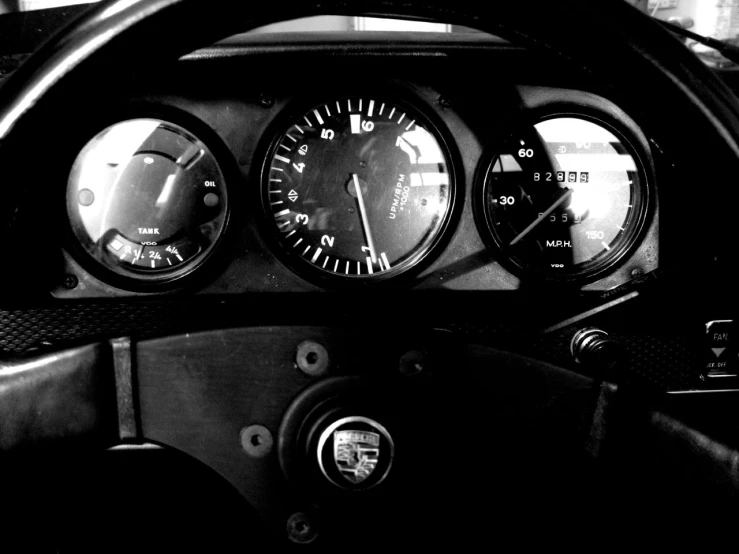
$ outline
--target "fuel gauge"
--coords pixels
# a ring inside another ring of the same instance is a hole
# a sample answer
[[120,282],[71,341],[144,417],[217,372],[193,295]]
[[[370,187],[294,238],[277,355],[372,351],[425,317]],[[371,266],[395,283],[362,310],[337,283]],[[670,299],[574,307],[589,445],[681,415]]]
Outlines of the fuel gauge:
[[200,140],[180,126],[157,119],[134,119],[118,123],[104,130],[89,142],[76,159],[70,175],[67,192],[67,209],[73,232],[83,252],[104,268],[127,279],[129,283],[159,283],[170,282],[190,272],[208,257],[224,231],[228,213],[228,197],[224,175],[209,148]]

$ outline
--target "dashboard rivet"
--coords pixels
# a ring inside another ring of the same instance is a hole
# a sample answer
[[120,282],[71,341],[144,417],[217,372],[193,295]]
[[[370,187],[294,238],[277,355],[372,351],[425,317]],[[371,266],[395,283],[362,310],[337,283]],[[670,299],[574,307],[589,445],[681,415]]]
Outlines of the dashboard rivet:
[[260,103],[263,107],[270,108],[274,105],[275,101],[274,98],[266,94],[262,94],[260,97]]
[[286,527],[288,537],[292,542],[300,544],[307,544],[315,540],[318,534],[316,526],[311,521],[309,517],[304,512],[298,512],[291,515],[288,519]]
[[256,424],[245,427],[240,434],[240,438],[242,447],[247,454],[255,458],[263,458],[271,452],[274,441],[271,432],[266,427]]
[[446,97],[442,96],[440,96],[438,102],[441,108],[446,109],[450,108],[451,107],[451,103]]
[[413,350],[407,352],[401,356],[399,364],[399,370],[402,376],[413,376],[421,373],[427,369],[427,359],[428,357],[426,353],[422,351],[417,351]]
[[78,278],[74,275],[65,275],[63,282],[63,286],[67,289],[71,290],[77,287],[79,283],[79,282]]
[[642,269],[637,267],[638,268],[633,268],[630,273],[631,277],[634,279],[636,279],[642,276],[644,272],[643,271]]
[[296,363],[299,369],[310,376],[318,376],[326,373],[330,362],[330,358],[328,352],[324,346],[314,341],[307,340],[299,344],[297,348],[296,359]]

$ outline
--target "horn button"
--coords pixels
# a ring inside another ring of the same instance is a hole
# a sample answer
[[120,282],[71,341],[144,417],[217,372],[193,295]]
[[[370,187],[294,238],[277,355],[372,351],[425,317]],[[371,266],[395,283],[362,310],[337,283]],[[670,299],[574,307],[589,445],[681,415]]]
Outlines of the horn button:
[[372,490],[373,495],[389,486],[395,455],[393,429],[401,424],[391,406],[395,403],[385,394],[358,379],[350,378],[334,378],[323,380],[310,387],[295,399],[283,418],[278,438],[280,465],[289,481],[320,496],[341,496]]
[[361,416],[348,416],[333,421],[320,432],[316,452],[318,465],[324,477],[340,488],[351,490],[365,490],[380,484],[388,474],[391,468],[394,454],[394,446],[391,436],[385,427],[372,419]]

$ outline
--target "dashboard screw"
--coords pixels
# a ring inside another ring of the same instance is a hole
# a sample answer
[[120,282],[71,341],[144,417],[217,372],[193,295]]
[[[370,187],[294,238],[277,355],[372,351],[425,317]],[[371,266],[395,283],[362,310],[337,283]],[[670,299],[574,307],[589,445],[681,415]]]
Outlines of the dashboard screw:
[[69,274],[71,275],[66,275],[63,281],[63,286],[67,289],[71,290],[77,287],[79,283],[79,282],[78,278],[74,275]]
[[266,94],[262,94],[260,97],[260,104],[264,107],[269,108],[273,107],[275,102],[274,98]]
[[450,108],[451,104],[449,100],[445,97],[444,96],[440,96],[438,100],[438,102],[441,108],[446,109]]
[[631,270],[630,274],[633,279],[636,279],[642,276],[644,272],[643,271],[642,269],[637,267]]
[[292,542],[300,544],[307,544],[316,539],[318,533],[315,525],[313,525],[311,521],[305,513],[298,512],[289,516],[286,526],[288,537]]
[[318,376],[326,373],[330,362],[330,358],[327,349],[317,342],[308,340],[299,344],[297,348],[296,359],[296,363],[299,369],[310,376]]
[[263,458],[271,452],[273,444],[273,437],[270,431],[264,426],[255,424],[244,428],[240,434],[241,443],[242,447],[246,453],[255,458]]
[[399,364],[399,370],[402,375],[407,377],[416,375],[421,373],[427,369],[427,359],[428,357],[426,353],[421,351],[409,351],[401,356]]

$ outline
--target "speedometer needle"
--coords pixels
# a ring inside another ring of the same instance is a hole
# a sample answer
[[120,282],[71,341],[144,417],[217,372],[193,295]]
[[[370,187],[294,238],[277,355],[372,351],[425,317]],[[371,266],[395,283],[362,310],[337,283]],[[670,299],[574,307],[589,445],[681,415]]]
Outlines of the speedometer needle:
[[361,217],[364,230],[367,239],[371,260],[373,264],[377,262],[377,258],[373,240],[372,237],[367,214],[360,185],[359,183],[357,174],[352,174],[352,176],[356,191],[359,204]]
[[560,205],[568,198],[572,195],[574,189],[570,189],[564,194],[553,204],[545,211],[533,222],[509,243],[509,246],[512,246],[519,242],[547,217]]

